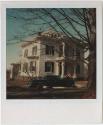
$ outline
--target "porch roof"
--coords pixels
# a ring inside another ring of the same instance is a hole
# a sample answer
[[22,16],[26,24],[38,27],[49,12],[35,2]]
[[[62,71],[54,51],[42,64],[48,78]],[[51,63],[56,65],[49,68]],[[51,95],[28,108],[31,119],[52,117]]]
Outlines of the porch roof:
[[40,57],[38,56],[29,56],[26,58],[31,59],[38,59]]

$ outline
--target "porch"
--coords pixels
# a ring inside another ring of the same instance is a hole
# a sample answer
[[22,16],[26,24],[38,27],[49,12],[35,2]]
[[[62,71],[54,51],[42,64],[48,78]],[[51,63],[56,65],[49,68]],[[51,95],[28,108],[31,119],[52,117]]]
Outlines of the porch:
[[61,76],[62,78],[65,77],[70,77],[74,79],[78,77],[81,77],[81,71],[80,67],[81,69],[80,65],[75,62],[71,61],[73,62],[62,60],[58,60],[57,62],[56,60],[57,68],[57,75]]

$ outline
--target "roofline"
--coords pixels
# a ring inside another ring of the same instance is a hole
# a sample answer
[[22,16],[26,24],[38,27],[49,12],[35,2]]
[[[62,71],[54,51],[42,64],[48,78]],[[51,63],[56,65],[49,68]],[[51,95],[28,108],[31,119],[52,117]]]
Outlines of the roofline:
[[[42,39],[42,40],[46,38],[49,39],[51,39],[55,41],[56,40],[57,41],[55,37],[50,37],[45,35],[45,32],[43,32],[44,34],[39,35],[33,38],[33,40],[29,41],[23,41],[26,42],[22,44],[21,47],[23,48],[37,42],[37,40]],[[74,44],[78,44],[77,40],[78,41],[82,41],[80,39],[71,37],[67,36],[69,37],[65,36],[67,37],[61,38],[62,41],[63,39],[66,40],[66,39],[71,41],[72,39],[74,42]],[[82,47],[84,46],[82,45],[78,45]],[[61,40],[59,39],[58,39],[59,41]]]
[[30,40],[27,41],[23,41],[26,42],[22,44],[21,47],[23,48],[27,46],[28,46],[33,43],[37,43],[37,40],[42,36],[38,36],[33,39],[35,40],[28,41]]
[[33,43],[35,41],[24,41],[26,42],[22,44],[21,47],[23,48]]

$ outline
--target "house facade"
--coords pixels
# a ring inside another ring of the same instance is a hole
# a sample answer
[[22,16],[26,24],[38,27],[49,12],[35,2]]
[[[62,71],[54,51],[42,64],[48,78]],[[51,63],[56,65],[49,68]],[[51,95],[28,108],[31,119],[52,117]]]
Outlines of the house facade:
[[79,77],[86,77],[85,67],[84,62],[80,59],[83,57],[84,57],[83,47],[82,46],[78,47],[75,43],[79,41],[72,38],[69,38],[60,33],[55,32],[51,30],[48,30],[48,31],[40,33],[36,37],[29,41],[26,41],[26,43],[23,43],[21,47],[22,47],[22,54],[20,62],[21,66],[19,67],[21,67],[19,73],[20,71],[20,76],[27,77],[42,77],[48,75],[59,75],[60,77],[64,77],[68,75],[74,78]]

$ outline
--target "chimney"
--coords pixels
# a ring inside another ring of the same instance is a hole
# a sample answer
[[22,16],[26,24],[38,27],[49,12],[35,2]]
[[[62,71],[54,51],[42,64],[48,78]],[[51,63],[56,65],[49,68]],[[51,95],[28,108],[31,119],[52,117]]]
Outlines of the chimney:
[[38,32],[38,36],[41,36],[41,33],[43,32]]

